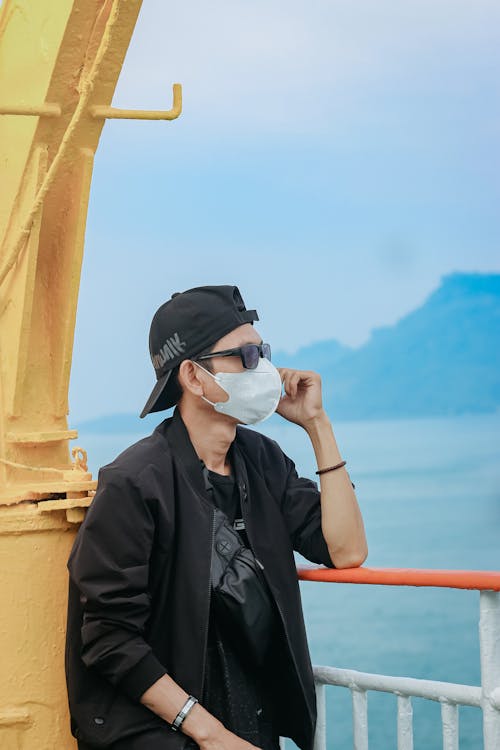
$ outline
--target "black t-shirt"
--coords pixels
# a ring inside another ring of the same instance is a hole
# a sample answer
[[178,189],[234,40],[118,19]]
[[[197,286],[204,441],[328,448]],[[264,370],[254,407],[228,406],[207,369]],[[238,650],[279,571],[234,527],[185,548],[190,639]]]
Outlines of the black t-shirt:
[[[205,678],[202,705],[222,722],[226,728],[255,745],[270,750],[278,747],[278,734],[273,724],[273,701],[267,671],[267,665],[262,669],[257,669],[245,655],[233,638],[229,639],[218,625],[212,607],[210,613]],[[211,494],[214,504],[224,512],[237,531],[245,545],[249,546],[242,516],[239,492],[233,475],[226,476],[208,470],[208,476],[212,489]]]
[[229,476],[216,473],[209,470],[208,477],[213,489],[212,498],[214,502],[226,515],[230,523],[234,526],[245,545],[249,546],[248,539],[241,510],[240,496],[238,490],[233,473]]

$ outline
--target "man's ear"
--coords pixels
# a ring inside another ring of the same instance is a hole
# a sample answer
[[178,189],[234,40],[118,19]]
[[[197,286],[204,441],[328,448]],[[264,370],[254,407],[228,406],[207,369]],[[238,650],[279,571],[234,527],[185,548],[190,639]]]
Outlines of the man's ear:
[[203,388],[202,379],[200,376],[200,368],[195,365],[193,361],[189,360],[184,360],[179,367],[179,376],[178,374],[179,381],[183,389],[187,390],[193,394],[199,396],[203,395]]

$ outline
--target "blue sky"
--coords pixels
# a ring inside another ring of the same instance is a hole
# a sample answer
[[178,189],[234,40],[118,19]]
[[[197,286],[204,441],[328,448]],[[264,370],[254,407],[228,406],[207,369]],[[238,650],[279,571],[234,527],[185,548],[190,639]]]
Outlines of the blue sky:
[[184,84],[184,112],[172,123],[108,121],[97,152],[89,211],[70,394],[71,422],[113,412],[139,411],[155,381],[147,350],[148,327],[154,310],[174,292],[205,283],[236,283],[249,307],[259,310],[261,334],[277,349],[293,349],[328,337],[356,347],[366,341],[374,327],[389,325],[423,302],[445,273],[456,270],[500,271],[499,154],[500,106],[500,7],[497,2],[448,0],[273,2],[207,2],[145,0],[113,103],[132,108],[170,108],[172,82]]

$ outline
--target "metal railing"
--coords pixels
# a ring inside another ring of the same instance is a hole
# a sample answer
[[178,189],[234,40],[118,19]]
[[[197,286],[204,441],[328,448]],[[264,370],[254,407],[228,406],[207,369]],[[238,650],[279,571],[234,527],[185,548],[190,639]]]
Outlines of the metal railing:
[[325,689],[327,685],[341,686],[350,689],[352,698],[353,736],[353,750],[368,750],[368,717],[367,692],[372,690],[395,694],[397,698],[397,750],[413,750],[413,717],[412,698],[417,697],[440,702],[441,708],[443,750],[459,750],[459,705],[481,707],[483,720],[483,750],[500,750],[500,572],[483,571],[398,569],[390,568],[365,568],[335,569],[319,567],[299,567],[298,579],[327,582],[389,585],[432,586],[476,590],[480,591],[479,633],[481,685],[476,686],[405,677],[367,673],[330,666],[314,666],[318,714],[314,750],[326,750],[326,716]]

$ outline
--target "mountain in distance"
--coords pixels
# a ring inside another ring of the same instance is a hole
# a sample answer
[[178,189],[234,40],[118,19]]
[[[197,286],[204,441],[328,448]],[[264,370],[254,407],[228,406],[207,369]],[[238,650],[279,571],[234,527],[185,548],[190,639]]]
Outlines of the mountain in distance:
[[[357,349],[346,350],[340,357],[336,341],[315,345],[322,353],[322,366],[316,368],[316,363],[311,357],[306,369],[318,369],[322,376],[324,400],[329,413],[340,419],[369,419],[451,415],[492,412],[500,408],[500,274],[468,273],[455,272],[442,278],[440,287],[430,295],[422,306],[403,317],[395,325],[374,329],[368,342]],[[305,361],[302,349],[292,356],[280,355],[284,366],[292,366],[292,360]],[[330,363],[326,355],[330,349],[334,355]]]
[[[293,354],[273,351],[273,359],[279,366],[317,370],[322,376],[324,402],[332,418],[346,420],[423,417],[495,412],[500,408],[500,274],[454,272],[443,277],[440,285],[420,307],[406,315],[393,325],[374,329],[369,340],[359,348],[346,347],[334,340],[322,341],[303,347]],[[81,430],[92,432],[139,432],[150,425],[134,415],[121,414],[102,417],[79,425]],[[154,415],[154,424],[158,423],[158,415]]]

